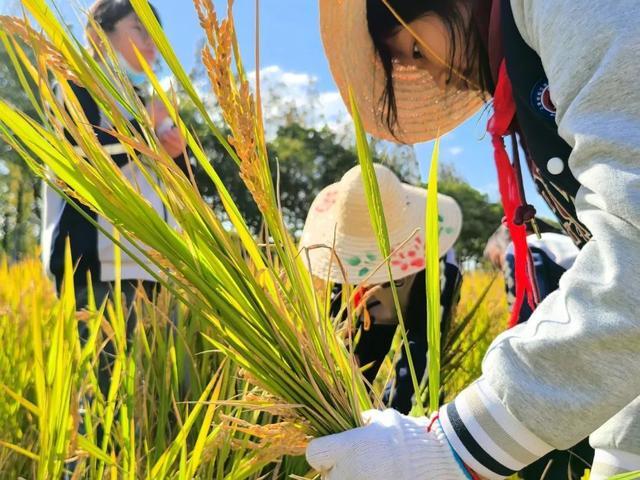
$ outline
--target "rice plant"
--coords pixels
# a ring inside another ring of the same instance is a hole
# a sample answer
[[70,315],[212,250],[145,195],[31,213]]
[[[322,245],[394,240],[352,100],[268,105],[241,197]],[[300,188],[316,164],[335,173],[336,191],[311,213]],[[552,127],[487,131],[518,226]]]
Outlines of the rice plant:
[[[200,478],[291,478],[304,476],[308,468],[304,460],[297,457],[284,457],[272,464],[258,456],[265,445],[258,444],[259,438],[239,432],[248,426],[269,425],[261,433],[272,433],[279,413],[268,396],[248,384],[236,367],[227,361],[218,373],[225,357],[206,340],[214,333],[208,321],[195,315],[186,307],[178,303],[167,290],[161,290],[154,300],[142,295],[137,298],[139,324],[131,351],[126,354],[135,361],[135,398],[130,416],[134,421],[134,449],[129,448],[129,463],[136,466],[135,478]],[[38,260],[34,258],[15,265],[0,262],[0,280],[4,286],[0,293],[0,338],[3,342],[0,365],[2,383],[18,396],[35,404],[34,358],[48,358],[49,337],[44,335],[40,353],[34,353],[34,338],[31,332],[50,331],[57,300]],[[464,328],[453,349],[445,338],[443,345],[443,388],[449,398],[476,378],[482,356],[491,339],[506,327],[508,312],[503,282],[491,273],[470,272],[465,275],[458,310],[451,329]],[[95,367],[105,333],[116,328],[108,314],[116,309],[98,306],[79,313],[83,322],[93,322],[99,315],[102,328],[95,329],[95,340],[85,352],[86,360],[65,369],[65,374],[71,376],[77,392],[94,392],[94,400],[85,411],[85,418],[94,426],[86,430],[82,446],[74,443],[73,435],[67,436],[66,459],[78,458],[77,468],[85,473],[87,478],[95,478],[100,463],[106,460],[101,453],[96,428],[103,419],[104,401],[99,397]],[[38,462],[34,459],[39,451],[38,418],[19,401],[0,390],[0,478],[35,478]],[[124,472],[124,439],[118,426],[111,431],[110,446],[119,451],[113,460],[110,449],[103,476],[109,476],[112,468],[119,473]],[[196,406],[216,374],[219,382],[197,411]],[[120,382],[116,395],[116,403],[123,403],[129,394],[125,382]],[[385,379],[391,369],[391,357],[384,365],[378,378]],[[271,410],[271,414],[257,411],[256,407]],[[75,423],[81,420],[69,412]],[[37,321],[42,327],[34,330]]]
[[632,472],[624,474],[617,475],[610,478],[609,480],[632,480],[640,478],[640,471],[634,471],[636,472]]
[[509,309],[505,292],[504,280],[495,272],[474,271],[466,274],[462,283],[460,301],[456,310],[450,331],[443,345],[442,372],[444,392],[449,400],[480,376],[482,359],[491,342],[507,328]]
[[[38,346],[33,344],[31,332],[48,331],[52,329],[52,312],[56,302],[53,288],[44,276],[40,262],[36,258],[25,261],[18,265],[9,265],[6,258],[1,258],[0,263],[0,283],[4,286],[0,290],[0,375],[1,382],[0,387],[0,472],[7,472],[8,476],[17,471],[27,472],[33,456],[25,456],[19,453],[25,447],[38,441],[38,431],[34,424],[24,421],[25,417],[34,418],[33,411],[24,408],[17,399],[25,397],[31,398],[35,392],[35,380],[36,372],[34,368],[35,350]],[[44,358],[39,351],[38,358]]]
[[[54,296],[52,285],[44,275],[38,260],[34,259],[10,266],[3,259],[0,277],[7,282],[0,295],[0,339],[7,342],[0,361],[2,388],[0,392],[0,478],[61,478],[64,469],[74,473],[72,478],[174,478],[255,479],[276,471],[303,474],[309,469],[300,459],[279,459],[277,463],[269,463],[276,452],[267,450],[253,433],[243,431],[245,425],[263,425],[272,431],[279,422],[273,413],[278,413],[264,393],[249,385],[236,367],[218,351],[211,349],[205,336],[212,333],[207,321],[194,317],[184,305],[177,305],[166,290],[161,290],[155,299],[147,298],[142,290],[136,301],[140,322],[130,349],[116,339],[112,382],[107,399],[103,396],[98,383],[97,363],[106,338],[124,339],[124,318],[116,318],[122,310],[111,302],[98,305],[91,299],[88,308],[75,312],[72,282],[67,281],[59,299]],[[76,326],[78,322],[87,325],[89,334],[84,342],[80,342]],[[253,396],[250,402],[235,399]]]
[[[328,302],[317,292],[295,244],[280,215],[274,182],[269,170],[259,106],[250,90],[238,53],[232,16],[220,21],[211,1],[194,2],[207,38],[202,57],[231,136],[225,139],[202,104],[145,1],[134,0],[134,6],[172,71],[238,167],[238,171],[263,214],[270,244],[264,247],[253,238],[215,170],[181,120],[171,95],[163,91],[149,65],[144,65],[157,96],[164,102],[174,121],[186,137],[194,158],[216,184],[235,235],[219,220],[198,193],[190,178],[183,175],[160,147],[144,107],[113,61],[113,52],[106,50],[100,63],[74,38],[43,0],[23,0],[23,4],[44,33],[38,33],[24,20],[2,18],[2,25],[19,68],[32,78],[39,91],[30,94],[48,108],[43,113],[44,126],[0,100],[0,129],[5,140],[22,156],[32,170],[72,202],[86,204],[116,225],[117,231],[160,267],[157,279],[212,327],[211,343],[241,368],[246,379],[273,396],[273,403],[288,406],[292,418],[281,426],[288,429],[287,444],[291,453],[301,453],[308,436],[332,433],[360,425],[360,410],[372,406],[357,368],[328,314]],[[155,184],[165,206],[180,226],[178,232],[160,218],[126,179],[97,142],[70,87],[70,81],[86,87],[113,125],[112,133],[126,145],[131,159]],[[134,131],[120,109],[120,105],[142,124],[143,132]],[[52,92],[52,78],[57,82],[66,99],[63,104]],[[32,63],[16,37],[20,37],[35,54]],[[63,133],[73,136],[82,151],[74,149]]]
[[[306,251],[299,251],[279,211],[277,185],[269,166],[261,116],[260,89],[252,94],[239,53],[230,2],[228,18],[221,19],[210,0],[193,0],[207,40],[201,54],[224,124],[206,108],[145,0],[131,1],[178,83],[228,154],[264,217],[266,242],[254,238],[198,141],[181,119],[173,92],[165,92],[151,68],[139,55],[152,87],[187,140],[192,157],[215,185],[229,221],[223,223],[199,194],[192,175],[183,175],[159,144],[147,111],[120,70],[106,41],[96,59],[66,27],[44,0],[21,0],[33,20],[0,17],[0,34],[39,116],[31,118],[0,99],[0,133],[34,172],[75,206],[86,204],[114,225],[114,231],[103,231],[118,244],[125,238],[157,266],[160,272],[150,271],[166,290],[154,303],[141,297],[136,304],[143,320],[132,352],[127,350],[121,301],[91,306],[86,314],[92,340],[81,346],[75,330],[76,317],[71,280],[55,309],[59,313],[56,358],[71,362],[57,389],[66,393],[50,427],[47,420],[33,431],[46,436],[32,442],[11,441],[7,447],[32,460],[39,475],[59,474],[72,459],[94,479],[109,475],[148,478],[251,478],[256,475],[303,475],[307,467],[298,458],[310,437],[338,432],[361,425],[360,411],[378,404],[368,394],[352,354],[353,297],[348,291],[346,323],[336,323],[329,315],[329,290],[319,285],[304,267]],[[86,88],[114,127],[109,131],[126,146],[130,158],[157,189],[167,211],[178,221],[177,230],[160,218],[99,145],[71,88],[73,82]],[[381,250],[388,259],[392,255],[367,140],[352,102],[359,158],[363,169],[372,221]],[[102,398],[93,369],[105,329],[116,341],[112,389]],[[436,409],[440,390],[439,348],[430,348],[430,409]],[[429,244],[437,245],[437,202],[428,203]],[[439,319],[438,281],[429,281],[430,318]],[[12,397],[41,420],[40,403],[28,402],[29,395],[12,392]],[[436,250],[428,253],[428,277],[439,279]],[[429,343],[440,346],[439,321],[429,323]],[[432,174],[428,198],[435,199],[437,178]],[[133,129],[123,109],[142,125],[142,132]],[[38,344],[33,358],[43,357],[50,347]],[[417,396],[417,414],[424,414],[422,393]],[[65,101],[53,94],[53,82],[59,86]],[[417,376],[412,372],[415,391],[422,392]],[[175,310],[179,311],[177,325],[168,320]],[[72,136],[80,149],[73,148],[64,133]],[[432,161],[432,172],[437,172],[437,148]],[[401,338],[407,340],[401,319]],[[82,421],[84,433],[76,434]],[[183,385],[187,371],[191,381]]]

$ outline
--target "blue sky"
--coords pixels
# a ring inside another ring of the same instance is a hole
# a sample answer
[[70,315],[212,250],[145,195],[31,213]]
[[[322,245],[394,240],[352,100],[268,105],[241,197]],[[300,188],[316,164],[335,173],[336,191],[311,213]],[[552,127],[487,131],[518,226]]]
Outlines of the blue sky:
[[[323,52],[318,25],[317,0],[261,0],[261,68],[285,86],[283,94],[297,96],[301,85],[312,81],[321,101],[317,108],[327,110],[329,117],[343,111]],[[442,139],[440,161],[454,164],[458,172],[472,185],[497,201],[497,181],[490,143],[483,133],[487,118],[486,114],[474,117]],[[183,64],[189,69],[194,66],[197,59],[196,45],[202,36],[193,5],[190,0],[154,0],[154,4],[160,12],[166,32]],[[255,70],[254,52],[255,36],[255,0],[236,0],[234,8],[237,28],[245,65],[248,70]],[[553,217],[548,208],[536,193],[528,175],[524,175],[528,198],[542,215]],[[423,179],[427,171],[432,149],[432,144],[416,145],[416,151]],[[66,20],[75,25],[75,15],[72,5],[88,5],[90,0],[58,1]],[[15,7],[15,0],[0,0],[0,11],[6,12]],[[220,11],[225,11],[226,1],[214,0]]]

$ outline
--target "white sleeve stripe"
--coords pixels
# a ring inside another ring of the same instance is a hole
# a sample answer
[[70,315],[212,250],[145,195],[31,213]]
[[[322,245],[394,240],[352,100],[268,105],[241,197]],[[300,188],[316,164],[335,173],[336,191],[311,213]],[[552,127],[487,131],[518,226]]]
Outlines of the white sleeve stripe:
[[595,452],[594,461],[594,465],[601,464],[606,464],[622,471],[633,471],[640,470],[640,455],[633,454],[631,453],[613,449],[597,449]]
[[535,435],[507,411],[487,382],[484,378],[481,378],[469,388],[476,388],[486,410],[500,426],[512,439],[516,439],[521,446],[534,454],[537,458],[541,458],[554,448]]
[[[470,407],[466,401],[465,396],[459,396],[455,402],[459,415],[469,432],[474,438],[490,456],[506,467],[518,472],[528,464],[518,460],[504,450],[487,434],[478,420],[474,416]],[[515,442],[515,440],[508,438],[503,432],[503,437],[496,440],[504,440],[504,442]],[[533,457],[531,461],[536,460]]]

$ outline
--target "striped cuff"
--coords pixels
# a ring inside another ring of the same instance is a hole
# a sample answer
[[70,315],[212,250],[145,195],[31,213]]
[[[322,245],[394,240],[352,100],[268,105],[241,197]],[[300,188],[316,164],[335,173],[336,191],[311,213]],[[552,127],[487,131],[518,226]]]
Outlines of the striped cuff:
[[554,448],[541,440],[508,412],[486,381],[482,378],[461,393],[453,402],[440,408],[440,419],[444,432],[452,447],[465,464],[481,476],[490,480],[506,478],[540,458]]
[[594,459],[593,466],[591,471],[590,480],[603,480],[615,475],[629,472],[640,471],[640,456],[619,450],[611,449],[596,449]]

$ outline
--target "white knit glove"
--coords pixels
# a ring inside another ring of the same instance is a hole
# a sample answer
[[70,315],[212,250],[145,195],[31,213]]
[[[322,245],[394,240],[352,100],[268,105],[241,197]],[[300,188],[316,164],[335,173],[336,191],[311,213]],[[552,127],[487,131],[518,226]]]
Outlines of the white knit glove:
[[325,480],[463,480],[470,478],[458,464],[450,447],[438,420],[434,421],[431,431],[427,431],[430,421],[427,417],[415,418],[407,417],[390,408],[384,411],[370,410],[363,414],[366,425],[346,432],[316,439],[309,444],[306,453],[308,463],[316,470],[320,472]]

